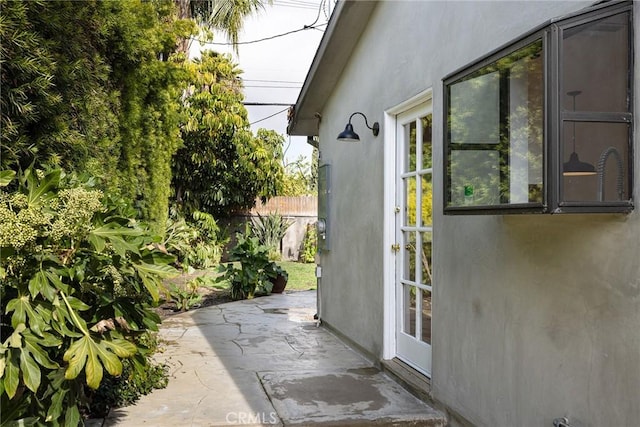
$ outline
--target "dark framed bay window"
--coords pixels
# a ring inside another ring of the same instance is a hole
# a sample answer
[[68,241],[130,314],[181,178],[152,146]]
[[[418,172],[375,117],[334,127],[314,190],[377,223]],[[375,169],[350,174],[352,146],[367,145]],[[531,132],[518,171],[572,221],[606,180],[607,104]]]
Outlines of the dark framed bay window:
[[632,83],[633,79],[632,4],[625,2],[591,8],[581,13],[553,22],[534,31],[445,79],[445,214],[612,212],[628,212],[632,209],[633,151]]

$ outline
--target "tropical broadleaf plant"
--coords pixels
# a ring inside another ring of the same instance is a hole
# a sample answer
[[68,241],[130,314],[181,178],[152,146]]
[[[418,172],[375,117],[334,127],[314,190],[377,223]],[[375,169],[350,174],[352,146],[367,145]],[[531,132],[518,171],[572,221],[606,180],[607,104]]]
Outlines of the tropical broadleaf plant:
[[0,173],[0,320],[4,340],[0,345],[0,403],[2,407],[1,425],[63,424],[77,426],[81,421],[82,407],[87,405],[87,393],[98,388],[106,373],[115,378],[123,372],[123,360],[135,357],[134,367],[143,368],[147,360],[139,355],[145,351],[138,344],[138,336],[156,328],[161,319],[151,309],[158,303],[161,280],[178,272],[170,266],[175,258],[153,249],[159,240],[141,224],[122,215],[121,203],[110,204],[101,192],[87,185],[70,186],[69,182],[78,182],[59,170],[39,171],[29,169],[19,174]]
[[9,170],[3,170],[5,171],[0,171],[0,187],[4,187],[6,186],[12,181],[16,174],[15,171]]
[[237,244],[229,251],[229,263],[225,265],[220,265],[218,270],[221,274],[216,280],[227,281],[230,285],[230,297],[235,300],[244,299],[250,299],[257,295],[266,295],[271,293],[273,285],[272,279],[274,279],[279,275],[288,276],[286,271],[269,259],[269,248],[259,243],[258,238],[252,235],[248,224],[246,224],[244,233],[236,233]]
[[281,258],[280,249],[280,244],[286,233],[289,228],[294,222],[284,217],[277,212],[270,212],[267,216],[263,216],[258,213],[258,218],[252,218],[251,228],[252,232],[258,239],[261,244],[269,248],[269,257],[273,260],[278,260]]
[[225,230],[221,230],[213,216],[209,213],[198,211],[193,212],[190,219],[185,218],[175,208],[172,213],[167,223],[165,238],[161,245],[170,253],[176,256],[178,263],[182,269],[187,270],[191,267],[202,269],[210,268],[218,264],[221,258],[224,246],[229,240]]

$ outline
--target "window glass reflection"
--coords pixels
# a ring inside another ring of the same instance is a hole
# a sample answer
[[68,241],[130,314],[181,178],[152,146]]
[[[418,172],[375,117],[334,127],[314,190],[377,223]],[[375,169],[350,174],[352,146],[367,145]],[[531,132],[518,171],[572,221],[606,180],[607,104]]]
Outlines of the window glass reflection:
[[449,184],[447,206],[477,206],[511,204],[542,203],[543,167],[543,110],[544,78],[542,54],[542,41],[539,40],[504,57],[448,86],[449,107],[448,120],[449,149],[448,164]]

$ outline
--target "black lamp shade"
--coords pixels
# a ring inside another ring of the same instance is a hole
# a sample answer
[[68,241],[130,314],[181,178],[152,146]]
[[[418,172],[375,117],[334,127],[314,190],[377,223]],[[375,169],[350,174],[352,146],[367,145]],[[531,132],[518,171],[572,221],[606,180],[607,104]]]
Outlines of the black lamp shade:
[[353,127],[351,123],[348,123],[346,126],[344,131],[339,134],[337,138],[339,141],[348,142],[359,142],[360,140],[359,135],[354,132]]
[[596,171],[594,166],[592,164],[580,161],[576,152],[571,153],[569,161],[563,164],[563,176],[583,176],[596,175]]

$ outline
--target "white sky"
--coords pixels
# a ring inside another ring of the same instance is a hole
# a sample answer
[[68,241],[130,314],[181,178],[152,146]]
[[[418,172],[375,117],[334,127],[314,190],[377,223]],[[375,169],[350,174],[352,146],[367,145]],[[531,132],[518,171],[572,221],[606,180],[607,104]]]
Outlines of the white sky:
[[[242,76],[245,87],[245,102],[258,103],[295,104],[299,93],[322,36],[331,12],[334,7],[334,0],[273,0],[273,4],[245,21],[244,28],[239,37],[239,55],[234,54],[231,46],[214,43],[229,43],[223,35],[216,35],[212,45],[207,44],[203,48],[232,54],[234,60],[243,72]],[[295,160],[301,155],[309,158],[313,148],[306,143],[306,137],[291,137],[286,134],[288,106],[246,106],[254,134],[260,128],[273,129],[285,137],[285,157],[288,162]],[[248,44],[244,43],[262,39],[301,29],[313,24],[319,29],[308,29],[268,40]],[[191,48],[191,55],[196,55],[200,48],[195,41]]]

